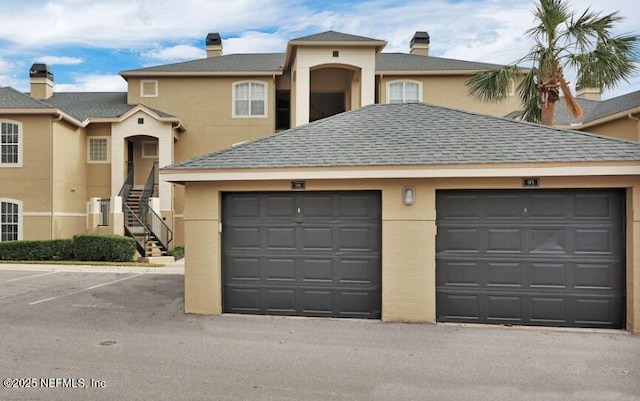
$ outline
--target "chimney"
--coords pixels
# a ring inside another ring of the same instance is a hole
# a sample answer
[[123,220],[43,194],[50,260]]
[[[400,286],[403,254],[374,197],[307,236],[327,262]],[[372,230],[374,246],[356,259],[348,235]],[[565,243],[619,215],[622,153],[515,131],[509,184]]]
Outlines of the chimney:
[[597,101],[601,101],[601,94],[602,94],[600,89],[591,87],[585,87],[583,88],[577,88],[576,95],[577,98],[582,99]]
[[428,32],[421,31],[417,31],[414,35],[410,43],[410,53],[415,55],[428,56],[429,50],[430,38]]
[[222,41],[219,33],[209,33],[206,37],[206,46],[207,58],[216,57],[222,55]]
[[41,63],[34,63],[31,68],[29,73],[30,79],[30,95],[34,98],[40,100],[47,100],[53,95],[53,86],[54,76],[48,65]]

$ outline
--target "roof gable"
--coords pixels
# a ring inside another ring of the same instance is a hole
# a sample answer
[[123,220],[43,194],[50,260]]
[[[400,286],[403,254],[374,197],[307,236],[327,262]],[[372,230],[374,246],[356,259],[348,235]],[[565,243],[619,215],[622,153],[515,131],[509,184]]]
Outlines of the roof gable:
[[402,104],[373,105],[327,118],[262,139],[172,165],[166,169],[220,169],[384,166],[438,165],[562,162],[640,161],[640,143],[631,142],[579,132],[559,129],[418,103]]
[[293,42],[299,41],[312,42],[310,41],[319,42],[384,42],[381,40],[366,37],[348,34],[343,33],[330,30],[320,33],[310,35],[290,40]]

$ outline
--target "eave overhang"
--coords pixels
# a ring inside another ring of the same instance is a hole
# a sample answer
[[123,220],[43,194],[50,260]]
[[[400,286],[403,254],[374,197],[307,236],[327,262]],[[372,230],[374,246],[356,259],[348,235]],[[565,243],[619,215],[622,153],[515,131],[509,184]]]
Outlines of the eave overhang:
[[581,162],[578,166],[576,162],[558,163],[502,164],[498,165],[484,164],[456,165],[389,166],[352,167],[296,168],[279,168],[269,169],[263,168],[247,169],[160,169],[161,179],[168,182],[177,183],[212,181],[255,181],[278,180],[302,180],[325,179],[333,180],[348,179],[386,179],[409,178],[487,178],[573,176],[619,176],[640,175],[640,160],[629,162]]

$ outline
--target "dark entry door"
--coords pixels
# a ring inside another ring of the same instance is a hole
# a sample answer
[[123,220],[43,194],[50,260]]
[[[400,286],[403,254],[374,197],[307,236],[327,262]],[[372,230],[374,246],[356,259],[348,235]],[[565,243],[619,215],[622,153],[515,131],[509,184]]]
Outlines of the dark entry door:
[[381,200],[379,192],[286,192],[282,193],[228,193],[223,195],[222,269],[223,277],[223,311],[234,313],[371,318],[379,318],[381,313]]
[[437,321],[560,326],[620,328],[624,323],[625,282],[624,192],[616,190],[501,190],[497,191],[441,191],[437,193],[437,243],[436,274]]

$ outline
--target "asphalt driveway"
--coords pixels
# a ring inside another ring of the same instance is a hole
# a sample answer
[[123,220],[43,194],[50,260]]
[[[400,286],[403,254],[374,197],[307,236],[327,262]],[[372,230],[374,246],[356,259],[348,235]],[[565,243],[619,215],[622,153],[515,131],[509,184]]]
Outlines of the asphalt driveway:
[[378,321],[243,316],[233,315],[215,317],[183,314],[183,277],[178,269],[110,269],[92,268],[90,272],[48,267],[14,268],[0,265],[0,356],[1,400],[444,400],[640,400],[640,337],[620,331],[565,330],[449,325],[382,323]]

